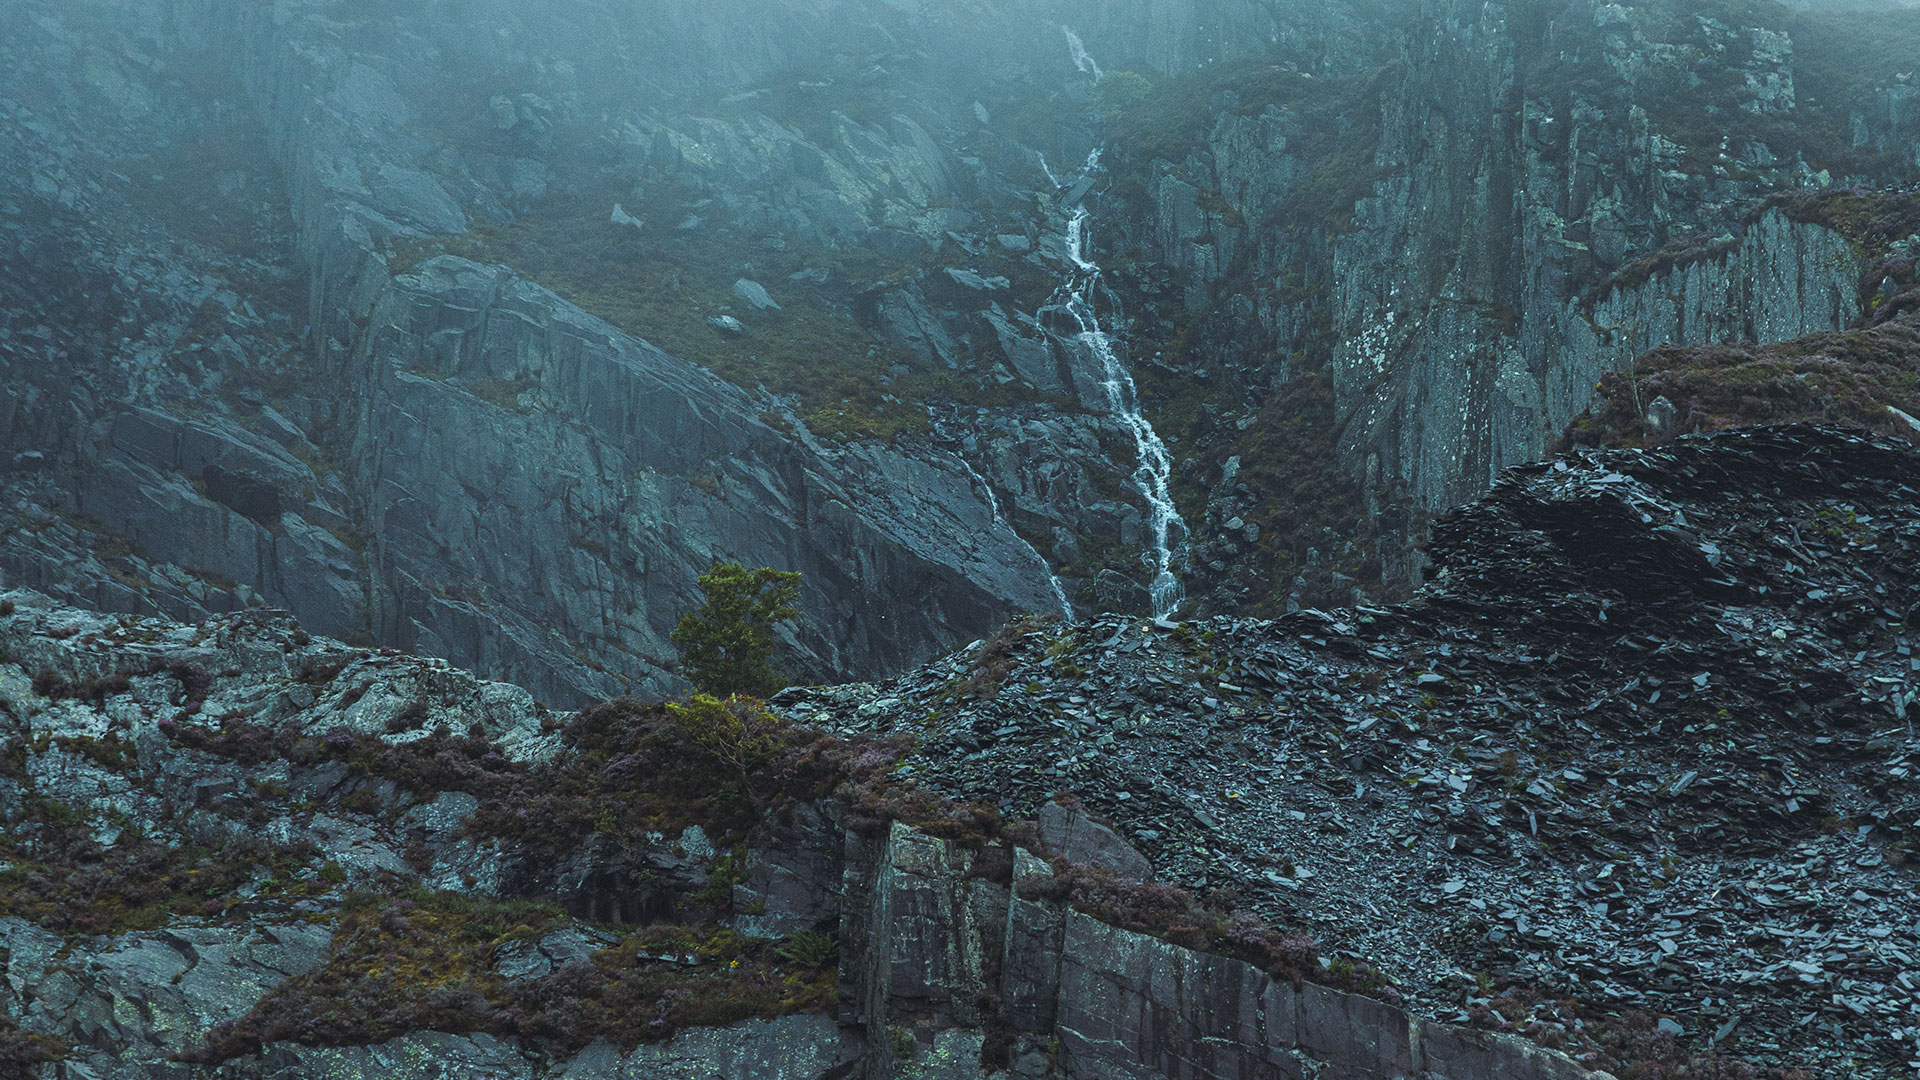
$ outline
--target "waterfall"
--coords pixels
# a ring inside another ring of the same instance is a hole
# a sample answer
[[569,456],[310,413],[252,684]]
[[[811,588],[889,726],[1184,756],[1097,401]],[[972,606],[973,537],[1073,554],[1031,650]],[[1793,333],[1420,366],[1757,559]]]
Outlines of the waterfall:
[[1065,186],[1058,176],[1054,173],[1048,164],[1044,155],[1036,151],[1035,155],[1042,171],[1055,191]]
[[1096,81],[1103,77],[1101,69],[1088,52],[1079,36],[1069,27],[1062,25],[1061,28],[1067,40],[1071,60],[1079,71],[1092,75]]
[[927,411],[934,435],[940,441],[954,443],[956,448],[951,451],[973,481],[983,493],[996,523],[1005,525],[1028,550],[1036,563],[1047,577],[1055,599],[1065,619],[1072,623],[1074,612],[1061,581],[1046,558],[1013,527],[1011,521],[1004,515],[992,484],[980,474],[959,447],[960,443],[947,435],[933,407],[929,404]]
[[[1170,491],[1172,460],[1166,446],[1140,411],[1138,391],[1109,334],[1102,328],[1095,307],[1096,297],[1105,292],[1100,269],[1087,254],[1088,209],[1083,204],[1074,208],[1067,226],[1066,251],[1075,269],[1053,299],[1073,319],[1076,329],[1075,338],[1100,362],[1102,386],[1112,414],[1130,431],[1139,457],[1132,478],[1149,508],[1151,552],[1142,554],[1155,573],[1150,591],[1154,617],[1165,618],[1178,608],[1186,594],[1175,572],[1177,548],[1189,533],[1173,502]],[[1087,176],[1098,166],[1099,149],[1092,151],[1080,173]]]

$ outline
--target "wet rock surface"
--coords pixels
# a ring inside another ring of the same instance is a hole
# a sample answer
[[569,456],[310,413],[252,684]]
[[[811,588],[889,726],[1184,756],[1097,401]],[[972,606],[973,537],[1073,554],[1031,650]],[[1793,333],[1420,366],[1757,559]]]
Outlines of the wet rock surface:
[[[876,66],[902,32],[939,54],[1006,47],[1007,27],[914,17],[882,3],[824,18],[806,4],[754,13],[756,55],[730,56],[731,16],[717,10],[659,23],[617,12],[359,10],[302,2],[265,19],[246,6],[196,8],[165,19],[117,0],[55,6],[33,0],[5,12],[0,87],[0,225],[8,236],[0,295],[0,367],[15,390],[0,405],[4,578],[88,606],[186,619],[265,606],[293,611],[313,632],[435,655],[520,684],[558,705],[680,688],[667,636],[714,557],[788,566],[808,574],[807,626],[787,643],[810,679],[879,675],[930,658],[1026,609],[1058,607],[1046,569],[1020,534],[1062,523],[1118,541],[1114,499],[1081,522],[1082,483],[1044,488],[1023,475],[997,490],[950,448],[821,416],[819,394],[802,409],[791,379],[769,388],[708,354],[766,355],[846,392],[816,367],[918,345],[943,372],[965,354],[972,380],[1001,391],[971,355],[1010,286],[974,255],[990,233],[1053,225],[1031,200],[1050,189],[1035,154],[1010,141],[989,165],[958,146],[978,125],[969,102],[890,108],[886,124],[810,123],[758,99],[829,38],[880,50],[861,72],[917,92],[940,71]],[[727,266],[723,281],[636,281],[636,266],[600,263],[667,234]],[[1052,471],[1117,476],[1092,418],[1054,418],[1043,432]],[[887,397],[915,436],[925,410],[880,359],[860,371],[862,400]],[[1008,84],[1070,66],[1063,37],[1019,41]],[[549,264],[504,240],[528,236],[595,272],[566,279],[568,299],[532,282]],[[892,259],[884,301],[843,264],[868,249]],[[836,107],[870,90],[828,79],[797,88]],[[1059,255],[1020,265],[1024,290],[1045,292]],[[675,301],[636,313],[629,298],[659,292]],[[430,257],[452,244],[479,261]],[[700,101],[662,115],[653,101]],[[565,238],[532,231],[560,219]]]
[[1910,709],[1917,667],[1907,620],[1920,593],[1913,562],[1920,455],[1910,445],[1817,428],[1775,428],[1684,439],[1654,451],[1589,454],[1509,471],[1490,494],[1435,525],[1435,581],[1408,607],[1299,613],[1271,623],[1220,619],[1173,625],[1106,617],[1000,642],[994,681],[982,682],[979,649],[890,683],[793,694],[793,712],[858,730],[887,731],[911,718],[922,743],[910,771],[936,788],[1030,813],[1057,792],[1072,791],[1150,857],[1162,880],[1235,890],[1253,908],[1386,969],[1409,997],[1439,1017],[1485,1018],[1546,1034],[1562,1022],[1513,1000],[1575,998],[1609,1012],[1643,1010],[1679,1042],[1760,1060],[1894,1077],[1915,1057],[1916,884],[1907,861],[1920,810]]
[[[1713,1059],[1875,1077],[1905,1075],[1913,1052],[1915,741],[1908,720],[1920,454],[1904,442],[1789,426],[1682,439],[1656,450],[1582,455],[1510,472],[1490,495],[1436,525],[1436,579],[1413,604],[1258,620],[1030,622],[895,682],[786,692],[778,709],[857,740],[795,735],[784,789],[758,789],[655,757],[675,714],[630,701],[566,716],[435,661],[338,645],[274,616],[232,616],[197,626],[86,612],[19,590],[0,597],[0,809],[6,816],[0,997],[12,1032],[61,1042],[28,1076],[153,1078],[409,1075],[870,1077],[1399,1075],[1584,1077],[1591,1069],[1697,1071]],[[929,791],[997,803],[1011,825]]]
[[[1153,867],[1118,834],[1075,805],[1051,805],[1023,830],[998,830],[998,816],[883,781],[901,748],[791,733],[788,785],[750,814],[739,804],[757,789],[699,774],[692,745],[639,778],[631,751],[674,729],[627,730],[660,709],[626,701],[559,718],[533,705],[525,690],[477,680],[442,664],[313,638],[282,617],[232,617],[197,626],[83,612],[21,590],[0,597],[0,1005],[0,1064],[30,1080],[298,1080],[309,1077],[740,1080],[1068,1078],[1340,1075],[1377,1080],[1425,1069],[1429,1042],[1449,1077],[1490,1080],[1536,1060],[1569,1080],[1590,1075],[1568,1058],[1419,1018],[1389,1001],[1354,993],[1339,970],[1281,971],[1173,939],[1195,929],[1144,914],[1154,905],[1225,928],[1224,916],[1174,889],[1143,892],[1126,929],[1088,914],[1089,896],[1125,905]],[[588,788],[605,802],[537,801],[514,777],[539,790]],[[1479,1048],[1472,1069],[1445,1055],[1455,1045]],[[1242,919],[1232,932],[1257,943],[1266,931]],[[635,798],[659,828],[632,828]],[[801,783],[824,764],[839,774]]]
[[[1085,5],[1033,0],[965,14],[912,3],[718,5],[659,19],[625,9],[483,5],[458,11],[298,0],[265,17],[244,2],[192,5],[163,16],[126,0],[20,0],[0,25],[0,366],[15,392],[0,404],[0,573],[81,605],[189,619],[263,606],[292,610],[312,631],[446,657],[563,705],[680,688],[664,638],[715,554],[808,571],[812,604],[791,645],[805,679],[873,678],[925,660],[1025,609],[1058,609],[1051,574],[1076,610],[1148,611],[1132,446],[1052,293],[1072,268],[1061,241],[1071,212],[1091,208],[1090,255],[1112,270],[1102,313],[1177,461],[1176,496],[1195,533],[1185,576],[1200,613],[1268,613],[1398,594],[1418,580],[1420,516],[1480,492],[1500,466],[1536,457],[1591,400],[1595,379],[1661,342],[1770,341],[1911,309],[1912,230],[1865,238],[1847,215],[1807,215],[1768,196],[1892,187],[1913,179],[1905,16],[1862,29],[1717,1],[1709,14],[1587,1],[1537,17],[1460,2],[1268,6],[1243,0]],[[683,409],[598,408],[645,391],[680,397]],[[1140,108],[1109,113],[1108,90],[1146,85]],[[1835,38],[1892,42],[1868,58],[1832,46]]]
[[[1905,63],[1880,67],[1859,44],[1892,29],[1884,18],[1855,30],[1815,12],[1713,5],[1684,11],[1662,4],[1502,5],[1434,0],[1404,12],[1406,33],[1372,41],[1354,34],[1338,52],[1352,67],[1228,62],[1189,77],[1119,128],[1111,155],[1123,253],[1141,257],[1128,289],[1146,390],[1178,447],[1196,531],[1190,588],[1202,614],[1260,614],[1352,604],[1356,585],[1375,600],[1419,581],[1418,512],[1438,513],[1485,490],[1503,467],[1537,459],[1592,401],[1595,382],[1657,346],[1760,345],[1865,325],[1909,292],[1913,225],[1873,238],[1877,214],[1803,214],[1799,201],[1911,192],[1913,155],[1876,149],[1912,139],[1914,117],[1884,107],[1911,94]],[[1705,381],[1734,396],[1752,383],[1732,373]],[[1238,517],[1260,525],[1259,539],[1227,524]],[[1237,481],[1222,474],[1234,458],[1246,466]],[[1892,250],[1900,271],[1878,271]]]
[[[1604,1016],[1644,1009],[1646,1055],[1718,1053],[1874,1075],[1913,1054],[1911,529],[1908,451],[1827,432],[1752,434],[1517,473],[1414,556],[1425,513],[1479,493],[1502,465],[1538,456],[1606,373],[1663,341],[1706,358],[1671,377],[1604,381],[1597,424],[1634,442],[1746,419],[1826,418],[1912,431],[1916,243],[1910,200],[1866,193],[1914,177],[1910,23],[1886,13],[1871,31],[1734,5],[1270,5],[1249,0],[999,4],[987,19],[911,2],[715,4],[662,15],[610,6],[258,4],[19,0],[0,14],[0,587],[22,586],[0,666],[0,807],[7,815],[6,1016],[81,1048],[52,1074],[91,1076],[553,1073],[874,1069],[937,1076],[1413,1069],[1526,1073],[1507,1029],[1606,1055]],[[714,556],[806,571],[806,616],[784,644],[805,679],[888,676],[1029,610],[1147,611],[1132,451],[1057,300],[1068,216],[1085,206],[1115,292],[1098,300],[1175,452],[1191,594],[1204,614],[1326,607],[1444,573],[1413,607],[1162,625],[1117,618],[1017,631],[895,683],[793,696],[795,716],[925,740],[902,775],[1035,815],[1042,849],[1123,878],[1237,891],[1246,907],[1333,944],[1327,968],[1376,963],[1434,1026],[1344,1003],[1369,1032],[1269,1040],[1309,1006],[1261,1005],[1230,1029],[1207,1026],[1261,977],[1159,940],[1109,936],[1041,896],[1055,870],[1024,849],[1001,861],[914,831],[885,853],[823,801],[730,834],[711,820],[587,821],[562,852],[500,834],[502,778],[568,756],[558,705],[680,688],[666,636]],[[615,1054],[516,1035],[529,994],[569,994],[585,972],[719,971],[742,956],[765,1014]],[[478,949],[393,1032],[296,1021],[255,1007],[342,975],[328,958],[363,954],[414,976],[438,939]],[[726,904],[730,937],[661,943],[631,928],[687,913]],[[291,1037],[213,1064],[179,1060],[228,1023]],[[1206,985],[1192,996],[1135,986],[1089,1005],[1145,955]],[[828,926],[846,957],[898,943],[903,966],[825,971]],[[1099,65],[1154,85],[1129,117],[1102,93]],[[307,634],[442,656],[512,685]],[[816,1011],[826,983],[853,1019],[829,1038]],[[508,914],[455,910],[445,892],[509,904]]]

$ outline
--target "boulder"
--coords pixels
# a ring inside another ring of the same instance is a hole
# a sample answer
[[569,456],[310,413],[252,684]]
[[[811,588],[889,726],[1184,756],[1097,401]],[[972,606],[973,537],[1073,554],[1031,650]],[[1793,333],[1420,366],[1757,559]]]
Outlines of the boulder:
[[773,299],[764,286],[757,282],[746,278],[740,278],[732,285],[733,295],[757,311],[780,310],[781,306]]

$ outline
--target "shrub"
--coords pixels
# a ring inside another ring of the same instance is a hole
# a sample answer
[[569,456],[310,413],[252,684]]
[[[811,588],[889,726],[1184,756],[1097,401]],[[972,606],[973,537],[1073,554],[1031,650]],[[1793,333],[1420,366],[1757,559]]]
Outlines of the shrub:
[[832,963],[838,954],[838,945],[832,935],[818,931],[804,931],[789,938],[774,949],[774,955],[780,958],[807,968],[822,968]]
[[755,700],[735,697],[724,701],[699,693],[688,704],[669,704],[667,708],[672,732],[685,744],[744,776],[763,767],[774,759],[782,748],[784,724]]
[[126,693],[131,688],[127,674],[118,673],[76,684],[67,682],[51,671],[42,671],[32,680],[35,694],[52,699],[69,699],[87,702],[97,708],[102,706],[108,697]]
[[1093,91],[1093,108],[1096,116],[1104,122],[1122,121],[1129,109],[1148,97],[1152,91],[1152,84],[1143,76],[1133,71],[1115,71],[1105,73],[1096,84]]

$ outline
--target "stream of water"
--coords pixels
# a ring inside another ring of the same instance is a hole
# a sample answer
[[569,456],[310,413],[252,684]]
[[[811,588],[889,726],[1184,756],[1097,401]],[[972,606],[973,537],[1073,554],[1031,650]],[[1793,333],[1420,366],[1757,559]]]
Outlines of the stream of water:
[[1101,69],[1088,52],[1079,36],[1070,28],[1063,25],[1061,28],[1067,40],[1070,56],[1076,68],[1098,80],[1104,76]]
[[[1170,490],[1172,460],[1166,445],[1140,410],[1138,390],[1112,339],[1099,320],[1095,301],[1108,294],[1099,268],[1087,253],[1090,212],[1084,204],[1074,207],[1066,229],[1066,251],[1075,269],[1055,295],[1055,303],[1074,320],[1076,338],[1100,364],[1102,386],[1112,414],[1130,432],[1139,456],[1132,478],[1148,506],[1151,550],[1142,554],[1153,574],[1150,592],[1154,617],[1163,619],[1172,614],[1186,597],[1177,575],[1178,549],[1189,533],[1173,502]],[[1095,149],[1077,175],[1089,176],[1098,165],[1100,151]]]

